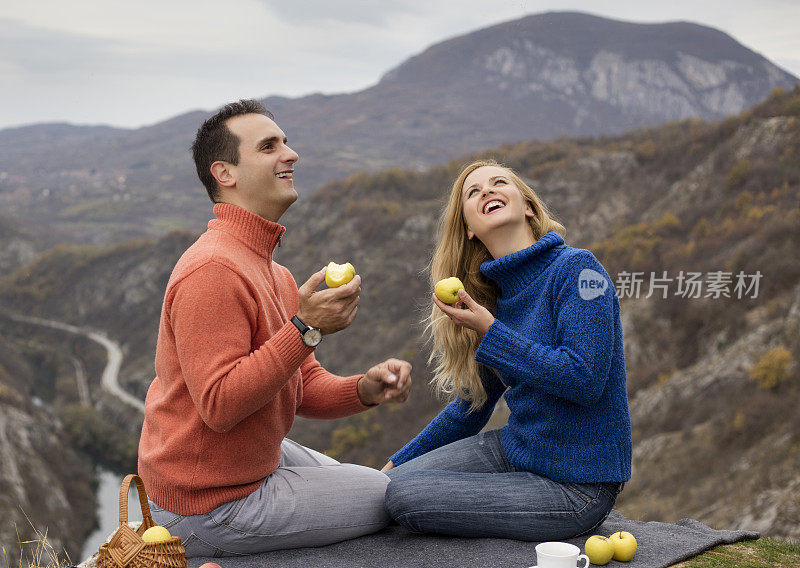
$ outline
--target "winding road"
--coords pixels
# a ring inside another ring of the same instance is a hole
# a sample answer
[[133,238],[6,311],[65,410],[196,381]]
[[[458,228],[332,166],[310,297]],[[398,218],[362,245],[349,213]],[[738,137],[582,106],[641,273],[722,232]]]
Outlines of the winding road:
[[102,345],[107,352],[108,360],[103,372],[101,383],[103,388],[122,401],[144,413],[144,402],[122,389],[118,381],[118,377],[123,357],[120,345],[101,333],[90,329],[52,320],[14,314],[8,314],[13,320],[45,326],[84,336]]
[[86,374],[86,370],[81,360],[77,357],[71,356],[76,375],[76,382],[79,396],[82,406],[87,407],[91,407],[91,402],[88,385],[88,382]]

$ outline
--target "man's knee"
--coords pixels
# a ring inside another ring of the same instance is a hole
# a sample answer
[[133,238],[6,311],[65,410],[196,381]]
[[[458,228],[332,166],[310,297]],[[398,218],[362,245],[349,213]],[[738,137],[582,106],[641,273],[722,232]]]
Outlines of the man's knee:
[[385,492],[390,480],[384,473],[369,467],[353,464],[344,463],[339,466],[346,470],[347,474],[353,478],[358,483],[359,487],[358,491],[371,499],[378,499],[383,502]]
[[385,475],[374,469],[353,464],[343,464],[325,468],[329,474],[334,476],[327,491],[323,491],[315,495],[315,502],[308,504],[313,517],[310,521],[310,530],[303,538],[306,546],[317,546],[359,537],[376,532],[388,526],[391,520],[384,506],[384,496],[389,480]]

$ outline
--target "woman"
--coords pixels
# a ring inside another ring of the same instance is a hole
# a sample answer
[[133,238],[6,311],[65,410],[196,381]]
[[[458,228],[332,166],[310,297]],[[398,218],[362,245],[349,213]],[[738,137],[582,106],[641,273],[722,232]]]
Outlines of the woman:
[[[619,304],[607,272],[589,251],[564,245],[564,227],[550,217],[547,207],[514,172],[496,163],[481,161],[465,167],[455,182],[440,223],[438,243],[431,264],[431,282],[457,275],[466,286],[455,305],[445,305],[434,295],[428,328],[434,344],[430,360],[436,364],[434,382],[440,391],[458,395],[419,435],[391,457],[384,470],[391,479],[384,503],[394,520],[414,531],[476,537],[500,537],[536,541],[569,538],[592,531],[605,520],[631,470],[631,439]],[[507,426],[479,434],[503,394],[511,412]]]

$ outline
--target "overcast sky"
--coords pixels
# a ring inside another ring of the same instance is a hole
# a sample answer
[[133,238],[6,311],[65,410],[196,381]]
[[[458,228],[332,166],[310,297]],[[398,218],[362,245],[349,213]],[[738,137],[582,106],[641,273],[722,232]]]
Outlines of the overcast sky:
[[509,0],[440,0],[379,2],[366,0],[295,0],[287,3],[274,0],[69,0],[29,0],[25,2],[4,2],[0,8],[0,128],[32,123],[58,121],[131,127],[151,124],[192,109],[211,110],[233,99],[277,94],[294,96],[315,92],[334,93],[356,91],[376,83],[386,71],[434,43],[450,37],[534,13],[565,10],[584,11],[611,18],[637,22],[692,21],[718,28],[792,73],[800,77],[800,0],[665,1],[661,2],[595,0],[564,2]]

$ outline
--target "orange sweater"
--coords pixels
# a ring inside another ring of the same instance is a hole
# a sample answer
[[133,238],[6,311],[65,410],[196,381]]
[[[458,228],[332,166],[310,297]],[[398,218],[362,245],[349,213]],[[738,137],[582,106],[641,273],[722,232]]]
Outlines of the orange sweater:
[[272,260],[272,254],[285,228],[235,205],[217,204],[207,230],[179,259],[168,282],[162,310],[155,360],[156,376],[148,390],[145,405],[145,417],[140,440],[138,470],[152,500],[166,510],[185,515],[205,513],[229,501],[241,499],[258,488],[262,480],[278,467],[281,443],[291,427],[296,414],[315,418],[338,418],[365,410],[357,395],[356,384],[361,375],[344,378],[328,373],[315,359],[312,348],[305,346],[290,319],[299,307],[297,286],[289,271]]

